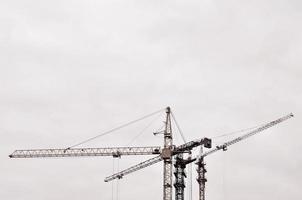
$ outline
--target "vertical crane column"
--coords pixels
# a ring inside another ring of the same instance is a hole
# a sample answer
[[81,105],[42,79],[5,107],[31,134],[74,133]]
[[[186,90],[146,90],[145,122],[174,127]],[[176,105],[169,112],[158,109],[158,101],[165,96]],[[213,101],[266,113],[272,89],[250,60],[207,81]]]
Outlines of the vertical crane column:
[[197,161],[196,163],[197,165],[197,170],[198,176],[197,181],[199,184],[199,200],[205,200],[205,184],[207,181],[207,179],[205,177],[205,173],[207,172],[205,168],[204,158],[203,153],[203,147],[208,148],[212,148],[212,140],[208,138],[204,138],[203,141],[203,145],[200,146],[200,156]]
[[166,110],[166,118],[164,136],[164,147],[162,153],[162,157],[164,161],[163,178],[163,200],[172,200],[172,149],[173,145],[172,138],[171,117],[170,115],[171,115],[170,107],[167,107]]
[[184,195],[185,181],[186,175],[185,171],[186,165],[186,160],[183,159],[183,154],[181,153],[176,156],[176,161],[174,165],[175,169],[174,173],[175,177],[175,181],[174,185],[175,189],[175,200],[184,200]]
[[199,184],[199,200],[205,200],[205,184],[207,181],[207,179],[205,177],[205,173],[207,172],[205,168],[205,165],[203,157],[201,157],[196,164],[197,164],[197,170],[198,176],[197,181]]

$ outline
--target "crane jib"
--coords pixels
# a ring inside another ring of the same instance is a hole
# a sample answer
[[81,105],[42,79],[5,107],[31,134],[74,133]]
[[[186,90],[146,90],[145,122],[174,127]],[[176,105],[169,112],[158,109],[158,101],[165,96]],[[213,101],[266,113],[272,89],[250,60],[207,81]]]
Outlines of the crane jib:
[[276,125],[280,123],[293,117],[294,115],[291,113],[283,117],[268,123],[246,134],[236,138],[223,144],[218,146],[214,149],[204,153],[201,157],[205,157],[217,151],[221,150],[221,149],[225,151],[226,150],[228,146],[232,145],[238,142],[248,138],[271,127]]

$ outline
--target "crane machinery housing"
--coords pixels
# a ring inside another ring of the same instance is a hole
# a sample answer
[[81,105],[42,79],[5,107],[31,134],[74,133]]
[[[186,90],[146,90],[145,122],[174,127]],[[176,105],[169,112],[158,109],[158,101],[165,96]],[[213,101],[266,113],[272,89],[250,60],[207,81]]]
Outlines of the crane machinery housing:
[[[136,171],[152,165],[161,161],[163,161],[163,200],[172,200],[172,189],[173,185],[175,189],[175,200],[184,200],[184,193],[186,173],[185,172],[186,165],[194,162],[197,166],[197,180],[199,187],[199,200],[205,200],[205,184],[207,180],[205,176],[206,171],[205,167],[204,158],[212,154],[221,150],[226,151],[228,147],[232,145],[248,138],[267,129],[293,117],[292,113],[258,127],[249,132],[234,139],[212,148],[212,140],[208,138],[202,138],[188,142],[178,146],[173,145],[173,138],[171,122],[171,117],[172,113],[170,107],[165,108],[166,115],[165,120],[165,125],[163,133],[164,139],[164,143],[163,147],[159,146],[131,147],[117,147],[95,148],[73,148],[77,145],[64,149],[38,149],[16,150],[8,157],[13,158],[36,158],[59,157],[72,157],[95,156],[111,156],[116,157],[142,155],[156,155],[154,157],[124,170],[118,172],[105,178],[105,183],[116,179],[120,179],[129,174]],[[200,146],[201,153],[192,159],[191,151]],[[175,181],[172,185],[173,179],[173,166],[174,170]],[[208,148],[208,151],[204,152],[202,148]],[[140,119],[151,116],[150,114]],[[91,139],[89,139],[79,144],[81,144]],[[136,123],[137,120],[131,121]],[[117,127],[122,129],[123,126]],[[185,158],[185,154],[188,156]]]

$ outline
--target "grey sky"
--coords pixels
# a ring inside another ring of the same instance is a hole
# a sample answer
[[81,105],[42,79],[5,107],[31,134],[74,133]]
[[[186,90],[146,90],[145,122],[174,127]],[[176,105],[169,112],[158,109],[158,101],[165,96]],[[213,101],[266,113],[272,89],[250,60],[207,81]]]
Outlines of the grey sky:
[[[250,1],[242,0],[220,1],[172,0],[160,1],[156,0],[70,1],[16,1],[0,1],[0,164],[0,199],[21,200],[111,199],[111,184],[103,182],[104,177],[112,173],[112,158],[36,159],[12,160],[7,157],[14,149],[31,148],[57,148],[66,147],[126,122],[170,105],[188,140],[206,136],[210,137],[273,120],[290,112],[295,113],[295,118],[281,124],[261,134],[230,148],[228,152],[209,156],[207,160],[208,173],[207,198],[214,200],[286,199],[301,200],[302,176],[300,170],[302,166],[300,134],[302,90],[302,55],[302,2],[297,0],[273,0]],[[120,200],[131,199],[162,199],[162,165],[158,164],[131,175],[120,181]],[[87,144],[87,146],[125,145],[146,125],[148,121]],[[143,135],[131,145],[162,145],[162,138],[153,136],[152,131],[161,125],[162,117]],[[120,168],[125,168],[148,157],[133,158],[125,157],[120,160]],[[197,191],[194,187],[193,199],[197,200]],[[177,135],[176,143],[182,142]]]

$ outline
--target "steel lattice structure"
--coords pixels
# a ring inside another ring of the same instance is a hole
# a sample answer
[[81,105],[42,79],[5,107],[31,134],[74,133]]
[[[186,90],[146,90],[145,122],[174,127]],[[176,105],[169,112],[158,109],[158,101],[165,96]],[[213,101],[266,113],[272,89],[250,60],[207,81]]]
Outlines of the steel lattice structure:
[[153,146],[151,147],[121,147],[99,148],[84,148],[62,149],[44,149],[22,150],[17,150],[12,153],[9,157],[14,158],[36,158],[57,157],[74,157],[97,156],[109,156],[118,157],[128,155],[149,155],[160,154],[161,148],[162,147],[157,146]]
[[157,155],[157,156],[114,174],[105,178],[105,183],[113,180],[122,178],[126,175],[154,164],[163,161],[163,200],[172,200],[172,186],[173,158],[175,155],[174,169],[175,181],[174,185],[175,189],[175,200],[184,200],[185,177],[186,177],[185,171],[186,165],[196,161],[198,177],[197,180],[199,184],[199,200],[205,200],[205,187],[206,179],[205,174],[206,172],[204,160],[205,157],[220,150],[227,151],[227,147],[250,137],[290,118],[294,115],[290,114],[271,122],[261,126],[258,128],[244,135],[243,135],[216,147],[204,153],[201,153],[198,157],[185,159],[182,157],[186,153],[190,153],[194,148],[199,147],[202,149],[204,147],[211,148],[211,139],[205,138],[194,140],[178,146],[173,146],[173,139],[171,121],[171,111],[170,107],[166,107],[166,115],[164,135],[164,143],[163,148],[158,146],[142,147],[119,147],[97,148],[78,148],[56,149],[42,149],[20,150],[15,151],[8,157],[13,158],[36,158],[59,157],[72,157],[95,156],[111,156],[116,157],[136,155]]
[[172,200],[172,155],[173,141],[172,136],[171,117],[171,111],[169,106],[166,111],[167,115],[166,116],[165,128],[164,135],[164,147],[162,153],[162,157],[164,161],[163,172],[163,200]]

